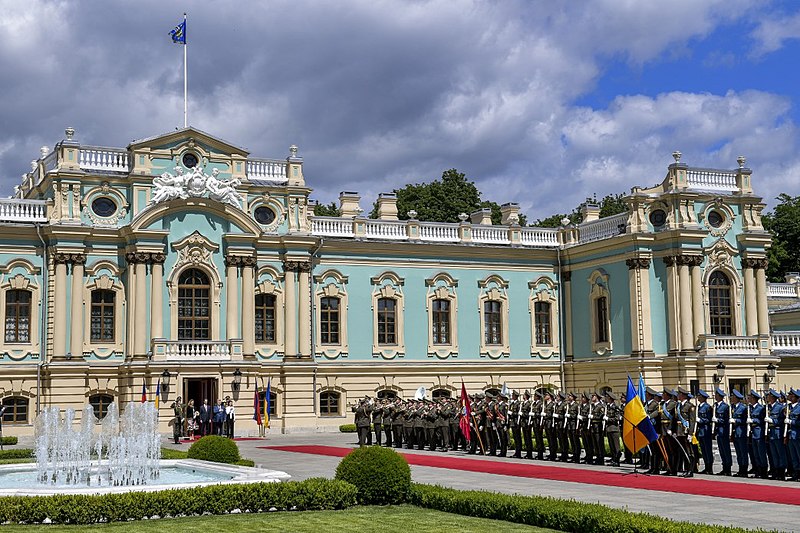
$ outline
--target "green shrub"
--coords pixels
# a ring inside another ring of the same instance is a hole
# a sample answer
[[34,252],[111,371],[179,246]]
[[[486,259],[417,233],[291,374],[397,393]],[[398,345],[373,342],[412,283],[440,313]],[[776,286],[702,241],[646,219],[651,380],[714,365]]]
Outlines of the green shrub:
[[176,460],[181,459],[186,459],[188,455],[188,452],[184,450],[178,450],[162,447],[161,450],[161,458],[164,459]]
[[237,444],[232,440],[224,437],[213,435],[208,435],[200,439],[191,445],[188,451],[187,458],[192,459],[204,460],[212,462],[232,464],[235,463],[241,459]]
[[358,430],[357,429],[355,424],[344,424],[339,426],[339,431],[343,433],[354,433]]
[[14,449],[4,450],[0,451],[0,460],[5,459],[15,459],[32,458],[34,454],[33,450],[29,448],[21,448],[19,449]]
[[545,497],[512,495],[477,491],[464,491],[437,486],[413,484],[409,496],[409,503],[422,507],[462,515],[500,520],[574,533],[688,533],[745,532],[745,529],[673,521],[657,516],[611,508],[598,504],[591,504]]
[[14,445],[18,444],[18,437],[14,436],[2,436],[4,437],[0,437],[0,444],[4,445]]
[[265,483],[238,485],[219,485],[168,490],[156,492],[136,492],[93,495],[60,495],[37,497],[13,496],[0,498],[0,523],[42,523],[47,518],[55,524],[84,524],[136,520],[154,517],[196,516],[204,514],[225,514],[237,509],[241,512],[264,512],[274,508],[278,510],[337,510],[356,505],[357,489],[352,485],[342,481],[313,478],[301,482]]
[[256,463],[252,460],[248,459],[241,459],[239,460],[232,464],[234,464],[239,466],[254,467]]
[[343,458],[337,467],[335,479],[342,480],[352,484],[358,488],[358,501],[362,504],[394,504],[406,502],[411,484],[410,468],[404,457],[393,450],[379,447],[364,447],[356,449]]

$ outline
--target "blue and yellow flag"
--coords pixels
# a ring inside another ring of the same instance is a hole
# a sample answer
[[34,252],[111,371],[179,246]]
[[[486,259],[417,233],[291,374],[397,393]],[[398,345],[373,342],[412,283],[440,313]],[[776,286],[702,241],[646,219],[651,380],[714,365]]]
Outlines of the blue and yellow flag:
[[173,42],[179,44],[186,44],[186,21],[185,19],[170,32]]
[[270,407],[271,385],[271,376],[268,380],[268,382],[265,394],[264,415],[264,426],[269,429],[270,426],[270,420],[269,415]]
[[634,386],[629,375],[626,396],[626,403],[623,413],[623,429],[622,433],[624,445],[633,453],[636,453],[649,444],[658,440],[658,436],[652,422],[648,416]]

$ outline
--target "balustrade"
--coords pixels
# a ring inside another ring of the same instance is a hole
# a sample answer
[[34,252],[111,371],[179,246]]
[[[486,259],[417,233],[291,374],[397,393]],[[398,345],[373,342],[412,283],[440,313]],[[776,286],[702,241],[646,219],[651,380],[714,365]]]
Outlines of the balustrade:
[[226,360],[231,360],[231,349],[228,341],[164,341],[164,348],[166,360],[204,361],[203,360],[211,361]]
[[781,352],[800,352],[800,331],[777,331],[772,333],[771,338],[772,349]]
[[617,235],[625,233],[625,226],[627,221],[628,213],[620,213],[620,214],[604,218],[584,224],[578,225],[579,235],[579,243],[581,244],[609,238]]
[[496,226],[472,225],[472,241],[477,243],[494,244],[509,244],[508,229],[506,226]]
[[406,221],[371,220],[367,218],[365,228],[365,235],[367,238],[382,239],[403,240],[407,239]]
[[10,222],[25,223],[46,222],[47,218],[46,201],[42,200],[10,199],[0,199],[0,222]]
[[454,243],[459,242],[458,224],[424,222],[420,222],[420,238],[422,241],[433,242],[450,242]]
[[521,244],[525,246],[554,247],[558,246],[558,230],[550,228],[521,228]]
[[266,179],[276,181],[287,181],[287,164],[285,161],[264,159],[248,159],[246,165],[246,170],[248,179]]
[[733,191],[738,190],[736,180],[737,172],[709,169],[691,168],[687,170],[687,182],[689,187],[706,190]]
[[353,223],[353,219],[348,218],[326,217],[312,217],[312,234],[327,237],[354,237]]
[[770,283],[768,286],[768,297],[775,298],[798,298],[798,285],[791,283]]
[[127,151],[113,148],[91,147],[81,147],[79,150],[79,166],[85,170],[120,172],[129,172],[129,155]]

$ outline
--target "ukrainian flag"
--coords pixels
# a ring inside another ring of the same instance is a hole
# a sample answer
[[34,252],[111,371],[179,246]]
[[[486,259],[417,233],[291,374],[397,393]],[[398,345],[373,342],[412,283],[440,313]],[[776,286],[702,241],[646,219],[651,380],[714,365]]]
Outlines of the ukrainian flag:
[[647,415],[641,400],[638,394],[629,375],[626,397],[627,402],[623,412],[623,440],[625,445],[632,453],[636,453],[649,444],[656,441],[658,437],[652,422]]

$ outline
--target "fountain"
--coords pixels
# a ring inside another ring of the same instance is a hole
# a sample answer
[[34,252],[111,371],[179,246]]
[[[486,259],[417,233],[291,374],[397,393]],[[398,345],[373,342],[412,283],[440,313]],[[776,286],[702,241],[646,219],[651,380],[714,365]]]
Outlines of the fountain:
[[107,414],[99,424],[91,406],[87,405],[81,412],[80,424],[75,424],[76,412],[71,407],[63,412],[57,407],[47,407],[38,416],[35,423],[35,465],[0,465],[0,495],[31,494],[114,492],[130,490],[154,490],[221,483],[237,483],[281,481],[291,477],[283,472],[190,460],[161,460],[161,438],[158,431],[158,414],[154,404],[130,402],[121,414],[115,402],[109,405]]

